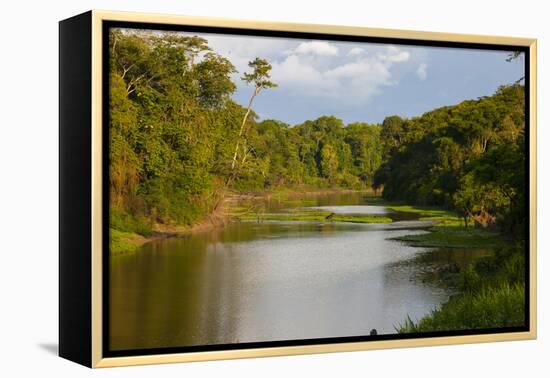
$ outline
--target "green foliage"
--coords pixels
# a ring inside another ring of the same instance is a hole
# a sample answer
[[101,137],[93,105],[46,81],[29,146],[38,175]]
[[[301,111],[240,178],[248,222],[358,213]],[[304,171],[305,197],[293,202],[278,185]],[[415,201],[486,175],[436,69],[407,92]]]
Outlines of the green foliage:
[[512,285],[505,283],[497,287],[490,287],[452,299],[440,308],[435,310],[428,316],[416,322],[409,318],[397,328],[399,333],[416,333],[438,331],[486,329],[495,328],[524,326],[525,322],[525,288],[523,284],[516,284]]
[[497,249],[496,255],[479,260],[474,264],[466,266],[459,274],[459,283],[462,294],[453,297],[439,308],[434,310],[427,316],[416,322],[409,317],[397,329],[401,333],[493,328],[520,326],[525,325],[525,246],[522,242]]
[[468,265],[461,274],[460,279],[460,287],[463,292],[470,293],[474,292],[479,289],[482,285],[482,279],[476,270],[473,265]]
[[[230,61],[211,50],[206,39],[171,33],[157,34],[144,31],[124,32],[114,29],[110,36],[110,194],[113,223],[117,229],[145,234],[156,224],[174,224],[187,225],[197,222],[216,207],[225,190],[260,191],[287,188],[314,188],[337,187],[364,189],[369,187],[382,188],[385,199],[447,208],[461,214],[465,226],[476,224],[489,225],[495,222],[502,228],[519,234],[525,222],[524,151],[524,88],[520,84],[500,88],[495,95],[434,110],[414,119],[404,119],[398,116],[387,117],[381,125],[354,123],[347,126],[337,117],[324,116],[293,126],[274,120],[259,121],[251,107],[254,98],[261,90],[277,86],[270,79],[271,65],[265,59],[257,58],[248,63],[251,71],[243,74],[242,79],[255,87],[249,107],[245,109],[231,99],[235,86],[231,76],[237,71]],[[456,226],[458,222],[447,214],[423,213],[422,217],[438,221],[441,225]],[[431,238],[440,238],[435,230]]]
[[353,162],[350,171],[362,181],[365,186],[372,186],[375,172],[381,164],[382,156],[382,143],[380,143],[381,136],[379,127],[363,123],[353,123],[346,127],[345,141],[350,147],[350,151]]
[[457,214],[451,211],[444,209],[436,207],[423,206],[413,205],[405,205],[388,203],[381,201],[382,205],[392,210],[402,212],[417,213],[423,219],[434,217],[456,218]]
[[362,216],[340,215],[335,215],[331,220],[338,222],[361,223],[391,223],[392,219],[387,217],[377,216]]
[[404,137],[406,130],[406,125],[405,120],[398,116],[389,116],[384,119],[380,133],[383,141],[384,156],[390,155],[400,147],[404,141],[403,137]]
[[374,176],[374,188],[383,188],[383,198],[418,204],[442,206],[460,212],[466,227],[472,223],[486,227],[497,225],[503,230],[522,236],[525,219],[524,207],[525,201],[525,158],[524,87],[518,84],[502,87],[492,96],[463,102],[457,105],[440,108],[413,119],[402,119],[396,116],[385,118],[380,132],[383,144],[384,160]]
[[325,144],[321,150],[321,159],[320,163],[322,175],[330,182],[328,183],[334,183],[337,174],[338,168],[338,157],[333,147],[329,144]]
[[291,214],[286,213],[282,214],[247,214],[238,216],[238,219],[243,220],[266,221],[266,220],[283,221],[315,221],[336,222],[359,223],[391,223],[393,219],[379,216],[368,216],[364,215],[360,216],[340,215],[334,215],[329,212],[305,212],[307,213]]
[[[246,142],[240,145],[249,150],[244,164],[239,164],[232,185],[233,189],[241,191],[262,191],[267,189],[308,187],[313,188],[322,188],[334,186],[359,189],[366,189],[381,159],[381,150],[375,146],[380,146],[378,127],[366,124],[353,124],[346,127],[340,119],[324,116],[293,127],[277,120],[266,120],[254,123],[253,127],[247,128]],[[240,156],[246,155],[241,151]]]
[[235,91],[235,84],[230,80],[230,75],[236,71],[233,65],[226,59],[214,53],[208,52],[200,63],[196,64],[194,68],[194,73],[197,78],[199,95],[198,98],[200,105],[208,107],[222,107],[229,99],[229,95]]
[[133,242],[133,240],[136,236],[136,234],[128,232],[123,232],[118,230],[114,228],[109,228],[110,244],[110,253],[115,254],[132,252],[138,249],[140,245],[140,243]]
[[444,223],[445,225],[435,227],[425,234],[413,235],[407,235],[400,237],[394,239],[399,240],[411,245],[421,247],[465,248],[492,247],[498,246],[501,240],[500,235],[496,233],[469,227],[468,228],[459,226],[458,224],[450,225]]
[[143,219],[138,219],[130,215],[115,208],[111,208],[109,216],[110,216],[110,227],[122,232],[133,233],[138,234],[144,236],[150,236],[152,233],[152,225],[148,223]]
[[[525,181],[525,87],[519,84],[502,87],[493,95],[434,110],[412,120],[390,115],[379,125],[356,123],[346,125],[335,116],[324,116],[293,126],[274,120],[259,121],[252,108],[253,98],[263,90],[277,86],[270,78],[271,64],[259,57],[248,63],[251,71],[243,74],[242,80],[255,87],[247,109],[231,99],[237,85],[231,79],[236,70],[230,61],[211,50],[206,39],[171,33],[157,34],[145,31],[124,32],[111,30],[109,43],[110,61],[109,85],[110,111],[109,139],[110,147],[110,248],[114,253],[135,250],[143,238],[151,235],[156,224],[191,225],[215,210],[226,190],[251,191],[334,187],[383,189],[384,199],[424,206],[389,205],[393,210],[419,213],[421,220],[433,220],[437,225],[425,234],[405,236],[399,239],[414,245],[430,247],[495,247],[499,239],[498,234],[469,227],[472,223],[487,227],[496,225],[518,239],[524,238],[526,192]],[[465,268],[458,279],[462,293],[417,323],[408,318],[399,332],[470,329],[524,324],[524,302],[525,257],[523,245],[498,249],[497,254]],[[289,214],[263,214],[239,215],[242,220],[265,220],[379,223],[391,222],[391,218],[372,216],[355,216],[316,212]]]
[[154,223],[190,224],[211,211],[219,197],[215,188],[216,180],[223,179],[224,166],[229,159],[230,153],[225,144],[235,139],[236,122],[245,112],[230,99],[235,87],[230,77],[235,71],[233,65],[226,59],[210,51],[204,39],[167,33],[161,37],[149,32],[122,32],[115,30],[110,35],[110,139],[110,189],[112,224],[115,229],[143,234],[148,231],[135,220],[146,219],[149,231]]
[[291,187],[316,187],[341,186],[352,188],[367,187],[381,161],[379,127],[360,123],[345,127],[341,120],[327,116],[292,127],[276,120],[257,121],[251,106],[253,98],[263,89],[277,87],[270,79],[271,64],[259,57],[249,63],[250,71],[241,78],[255,87],[249,108],[245,109],[230,98],[236,88],[231,78],[236,71],[230,61],[211,50],[205,39],[170,33],[159,35],[144,31],[124,32],[114,29],[110,36],[110,189],[112,226],[118,230],[146,235],[155,224],[172,224],[187,225],[195,223],[214,209],[228,184],[234,191],[253,191]]
[[269,80],[272,67],[266,60],[257,57],[252,61],[248,63],[249,67],[252,68],[252,72],[248,73],[244,73],[242,80],[246,81],[247,83],[252,84],[258,89],[271,88],[278,86]]

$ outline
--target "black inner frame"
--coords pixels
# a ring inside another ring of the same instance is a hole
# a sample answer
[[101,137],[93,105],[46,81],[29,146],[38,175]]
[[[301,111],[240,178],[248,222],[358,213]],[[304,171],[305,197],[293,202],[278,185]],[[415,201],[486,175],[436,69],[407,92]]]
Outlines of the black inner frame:
[[[103,186],[102,190],[103,230],[102,251],[103,255],[102,270],[102,322],[102,357],[115,357],[228,350],[296,346],[389,340],[416,339],[450,336],[497,334],[515,332],[528,332],[530,328],[530,206],[530,103],[530,51],[528,46],[453,42],[345,35],[246,29],[222,27],[200,26],[114,21],[102,21],[102,51],[103,55],[102,70],[102,138],[103,142],[102,163]],[[526,185],[529,200],[525,204],[526,208],[525,251],[525,326],[512,327],[401,334],[367,336],[369,335],[305,339],[191,346],[156,348],[147,348],[123,350],[110,350],[110,322],[109,311],[110,299],[109,295],[110,283],[109,234],[109,136],[109,74],[110,70],[109,33],[111,28],[119,28],[211,33],[261,37],[274,37],[300,39],[311,39],[350,42],[359,42],[432,47],[461,48],[482,50],[519,51],[524,53],[525,123],[525,141],[526,157],[525,161]]]

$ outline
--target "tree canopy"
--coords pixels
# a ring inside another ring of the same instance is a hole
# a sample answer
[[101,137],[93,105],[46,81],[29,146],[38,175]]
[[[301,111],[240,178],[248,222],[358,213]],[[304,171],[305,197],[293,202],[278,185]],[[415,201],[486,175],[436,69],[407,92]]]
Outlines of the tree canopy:
[[110,190],[112,223],[122,228],[150,227],[153,223],[191,224],[211,212],[226,189],[245,191],[263,191],[277,188],[320,187],[370,188],[381,189],[385,199],[421,204],[442,206],[462,213],[466,222],[486,225],[498,225],[512,231],[520,230],[525,221],[525,141],[524,86],[518,83],[499,88],[494,95],[436,109],[414,118],[406,119],[395,115],[387,117],[381,124],[354,123],[346,125],[338,118],[328,115],[292,126],[277,120],[259,120],[252,107],[254,98],[263,90],[277,87],[270,77],[271,66],[267,60],[257,57],[249,63],[250,71],[242,74],[242,79],[253,87],[248,108],[243,107],[231,98],[237,86],[232,79],[237,70],[228,59],[211,50],[206,39],[166,33],[161,36],[146,31],[124,32],[114,29],[110,35],[110,126]]
[[524,86],[517,84],[502,87],[492,96],[463,102],[458,105],[440,108],[413,119],[386,118],[382,125],[384,160],[375,177],[375,186],[383,188],[384,197],[391,200],[400,200],[418,204],[442,206],[460,211],[465,217],[483,225],[497,222],[510,231],[523,231],[525,196],[525,143]]

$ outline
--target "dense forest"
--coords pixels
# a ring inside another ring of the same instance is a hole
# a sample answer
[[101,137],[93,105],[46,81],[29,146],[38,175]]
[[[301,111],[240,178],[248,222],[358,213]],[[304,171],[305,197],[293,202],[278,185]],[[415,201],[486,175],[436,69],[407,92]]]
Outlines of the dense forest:
[[269,75],[271,67],[267,61],[258,58],[250,62],[250,70],[241,77],[250,87],[251,97],[247,108],[231,99],[237,85],[233,80],[236,70],[230,61],[211,50],[205,39],[171,34],[158,35],[146,32],[128,33],[113,31],[110,37],[110,172],[111,228],[145,234],[151,230],[152,224],[191,225],[214,210],[227,191],[263,191],[281,188],[328,188],[375,189],[387,200],[442,207],[460,213],[466,226],[473,224],[502,229],[521,236],[525,219],[525,185],[524,86],[519,84],[503,86],[493,95],[434,110],[414,118],[388,117],[380,124],[354,123],[346,125],[339,119],[328,115],[296,125],[289,125],[277,120],[259,120],[253,110],[253,100],[264,91],[277,90]]
[[502,87],[492,96],[463,102],[457,105],[440,108],[413,119],[406,120],[395,116],[386,118],[382,124],[381,137],[384,147],[384,162],[375,173],[374,187],[383,186],[383,194],[386,199],[404,201],[417,204],[436,205],[455,210],[462,213],[466,227],[471,220],[482,226],[493,226],[497,224],[507,231],[520,233],[524,231],[525,209],[525,143],[524,86],[518,84]]
[[[421,246],[496,247],[495,240],[504,240],[494,254],[464,268],[434,273],[437,278],[459,289],[461,293],[419,321],[408,319],[395,330],[399,332],[416,332],[524,325],[526,192],[525,88],[520,81],[501,87],[492,95],[433,110],[417,117],[405,118],[395,115],[387,116],[381,124],[356,123],[348,124],[330,114],[292,126],[278,120],[262,120],[254,113],[254,100],[265,91],[277,90],[277,83],[270,78],[271,64],[259,57],[249,62],[249,71],[239,73],[228,59],[215,53],[204,38],[139,31],[125,32],[114,30],[110,36],[110,126],[110,227],[111,251],[135,250],[135,239],[171,227],[190,227],[217,213],[226,199],[239,193],[333,188],[371,191],[387,208],[412,210],[434,222],[429,233],[403,237],[399,240]],[[245,107],[232,99],[237,87],[237,76],[250,90],[249,102]],[[310,215],[310,219],[327,220],[325,213]],[[364,217],[363,222],[383,221],[382,217]]]
[[[366,188],[372,185],[374,174],[381,162],[380,126],[361,123],[346,125],[336,117],[326,116],[293,127],[277,120],[258,121],[254,112],[237,104],[231,97],[236,85],[230,80],[235,69],[229,61],[209,50],[206,40],[196,37],[141,35],[112,32],[110,42],[111,53],[110,72],[110,189],[112,226],[121,230],[143,232],[150,222],[161,223],[191,224],[213,210],[226,189],[242,191],[259,191],[287,187],[306,187],[310,188],[333,187]],[[275,84],[268,81],[270,65],[259,59],[251,64],[251,72],[242,77],[251,81],[253,96]]]

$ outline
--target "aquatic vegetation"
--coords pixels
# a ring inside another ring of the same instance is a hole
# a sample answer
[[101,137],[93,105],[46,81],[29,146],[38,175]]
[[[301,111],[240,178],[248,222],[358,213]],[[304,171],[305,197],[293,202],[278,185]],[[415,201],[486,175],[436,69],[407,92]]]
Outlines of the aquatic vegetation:
[[442,217],[457,218],[458,214],[454,212],[440,208],[434,207],[428,207],[409,205],[397,204],[392,204],[384,205],[390,209],[395,211],[415,213],[419,214],[420,217]]
[[370,216],[362,215],[358,216],[342,215],[335,215],[331,220],[340,222],[363,223],[391,223],[392,219],[387,217],[379,216]]
[[291,213],[271,214],[251,214],[243,215],[238,217],[239,220],[270,221],[313,221],[336,222],[363,223],[388,223],[392,222],[392,219],[387,217],[362,215],[355,216],[347,215],[339,215],[328,212],[313,212],[309,213],[301,213],[295,214]]
[[495,247],[502,243],[502,236],[497,233],[470,227],[441,225],[437,225],[430,229],[428,233],[417,235],[407,235],[395,238],[393,239],[405,242],[410,245],[420,247],[434,247],[457,248],[482,247]]

